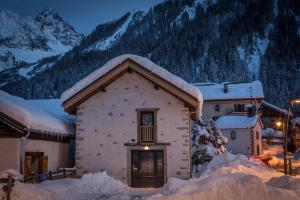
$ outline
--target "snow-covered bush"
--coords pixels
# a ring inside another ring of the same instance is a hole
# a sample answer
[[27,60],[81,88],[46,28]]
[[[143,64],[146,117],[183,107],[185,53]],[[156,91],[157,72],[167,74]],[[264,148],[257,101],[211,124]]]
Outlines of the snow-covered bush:
[[206,162],[207,162],[211,161],[214,156],[224,153],[228,150],[223,146],[228,142],[227,138],[222,135],[221,131],[217,127],[214,121],[212,120],[207,120],[201,121],[203,120],[195,122],[193,122],[192,127],[192,151],[193,173],[196,174],[200,171],[201,166]]

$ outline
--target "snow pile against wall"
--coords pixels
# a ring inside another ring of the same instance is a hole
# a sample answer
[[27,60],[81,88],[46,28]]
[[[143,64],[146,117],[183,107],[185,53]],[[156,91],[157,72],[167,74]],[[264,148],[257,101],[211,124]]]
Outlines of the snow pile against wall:
[[195,175],[200,172],[202,165],[206,162],[207,162],[211,161],[214,156],[227,152],[224,146],[227,142],[227,138],[223,136],[221,132],[216,126],[216,125],[213,120],[205,120],[207,121],[203,121],[193,122],[192,129],[192,148],[193,154],[192,152],[193,171],[194,175]]
[[189,94],[199,100],[199,102],[202,102],[202,95],[200,91],[195,87],[182,79],[174,75],[165,69],[157,65],[151,61],[143,57],[135,55],[129,54],[126,54],[119,56],[112,59],[102,66],[77,83],[71,88],[65,91],[61,96],[62,102],[64,102],[83,89],[92,83],[96,80],[102,77],[127,59],[129,59],[137,63],[154,74],[158,76]]

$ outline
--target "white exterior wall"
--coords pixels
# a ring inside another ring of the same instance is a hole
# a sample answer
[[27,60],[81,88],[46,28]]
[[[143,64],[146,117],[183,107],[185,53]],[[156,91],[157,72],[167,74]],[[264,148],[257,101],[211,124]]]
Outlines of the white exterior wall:
[[59,167],[68,167],[68,147],[69,149],[68,143],[62,143],[51,141],[39,140],[27,139],[26,142],[25,148],[25,152],[43,152],[45,153],[43,154],[48,156],[48,170],[54,171]]
[[145,108],[160,108],[157,112],[157,141],[171,144],[166,146],[167,152],[167,170],[167,177],[189,178],[190,172],[189,126],[190,120],[183,102],[161,88],[155,89],[153,83],[145,79],[133,71],[132,73],[127,73],[106,87],[106,92],[99,92],[91,97],[80,105],[77,110],[76,151],[76,166],[81,173],[86,172],[95,172],[103,170],[115,178],[127,183],[129,178],[127,175],[127,150],[131,147],[124,146],[124,143],[132,143],[137,141],[137,114],[136,109]]
[[[210,119],[214,117],[218,117],[230,114],[225,113],[227,109],[232,109],[234,112],[234,105],[237,104],[244,104],[245,106],[245,112],[246,110],[246,105],[251,103],[251,101],[249,100],[226,100],[222,101],[204,101],[202,111],[202,115],[204,119]],[[257,101],[256,104],[256,109],[258,110],[260,107],[261,103]],[[216,105],[220,105],[220,111],[215,111],[215,107]],[[231,113],[230,115],[239,114],[237,115],[243,114],[247,115],[247,112],[241,113],[237,113]],[[255,106],[255,102],[253,99],[252,102]]]
[[[263,128],[260,122],[257,122],[253,129],[253,144],[254,148],[253,146],[254,154],[257,155],[258,155],[262,153],[262,134]],[[260,133],[259,134],[259,139],[256,138],[256,132]],[[259,153],[257,150],[257,146],[259,146]]]
[[[262,131],[262,127],[260,123],[261,122],[257,122],[255,126],[253,128],[247,129],[221,129],[222,134],[226,137],[228,138],[228,144],[225,145],[225,146],[229,152],[236,154],[243,154],[248,155],[253,151],[252,155],[259,155],[262,151],[262,136],[261,138]],[[231,140],[230,133],[233,131],[237,132],[236,133],[236,140]],[[256,139],[256,132],[260,133],[259,134],[259,139]],[[259,147],[259,152],[257,152],[257,144]],[[249,147],[253,149],[248,149]],[[252,133],[253,130],[253,135]]]
[[[249,149],[247,148],[251,146],[251,129],[221,129],[222,134],[226,137],[228,138],[228,142],[225,146],[229,152],[236,154],[242,154],[249,155],[250,151]],[[233,131],[237,132],[236,133],[236,140],[231,140],[230,135],[230,133]]]
[[7,169],[15,169],[19,170],[20,168],[20,139],[16,138],[0,138],[0,171]]
[[[57,167],[68,167],[68,143],[61,143],[50,141],[38,140],[26,139],[25,152],[44,152],[45,155],[48,155],[48,170],[56,170]],[[11,169],[15,169],[20,171],[20,146],[21,138],[0,138],[0,170]]]

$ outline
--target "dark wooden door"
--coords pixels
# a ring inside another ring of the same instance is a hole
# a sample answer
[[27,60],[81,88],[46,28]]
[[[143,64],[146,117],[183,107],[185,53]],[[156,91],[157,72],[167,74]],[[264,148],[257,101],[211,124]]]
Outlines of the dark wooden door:
[[140,150],[133,150],[131,153],[131,186],[134,187],[140,187],[144,188],[151,187],[159,187],[163,186],[164,182],[164,164],[163,151],[161,150],[142,151]]

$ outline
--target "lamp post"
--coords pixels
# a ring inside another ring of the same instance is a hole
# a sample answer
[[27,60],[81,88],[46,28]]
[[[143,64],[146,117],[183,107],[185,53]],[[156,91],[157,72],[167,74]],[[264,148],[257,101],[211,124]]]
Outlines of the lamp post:
[[287,158],[288,160],[287,155],[288,157],[287,152],[287,143],[288,135],[289,123],[290,117],[289,119],[291,112],[291,107],[295,104],[300,104],[300,99],[292,99],[294,100],[290,100],[289,103],[288,108],[288,112],[286,118],[286,127],[284,133],[284,167],[285,175],[289,174],[288,173]]

